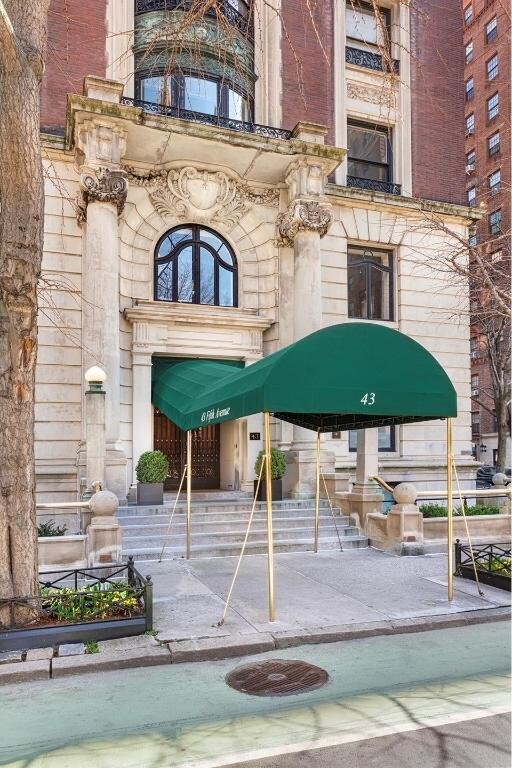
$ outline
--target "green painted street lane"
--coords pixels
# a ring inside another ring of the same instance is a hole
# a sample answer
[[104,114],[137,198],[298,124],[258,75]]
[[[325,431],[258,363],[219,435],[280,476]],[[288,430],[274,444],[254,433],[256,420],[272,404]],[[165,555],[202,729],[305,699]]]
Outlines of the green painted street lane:
[[268,699],[245,696],[225,686],[225,675],[241,662],[237,660],[136,669],[4,687],[0,692],[0,764],[20,768],[122,768],[157,768],[165,766],[216,766],[276,753],[340,743],[419,728],[424,725],[457,722],[506,711],[509,707],[510,628],[506,621],[444,630],[373,638],[297,648],[261,655],[256,658],[304,659],[327,669],[331,681],[322,689],[292,697]]

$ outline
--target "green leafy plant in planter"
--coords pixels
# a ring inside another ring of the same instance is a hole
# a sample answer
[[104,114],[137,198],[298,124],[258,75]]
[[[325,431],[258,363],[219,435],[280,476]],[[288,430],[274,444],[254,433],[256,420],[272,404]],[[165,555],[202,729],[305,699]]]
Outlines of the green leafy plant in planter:
[[55,521],[51,520],[49,521],[43,522],[38,525],[38,537],[49,537],[64,536],[67,530],[67,526],[65,525],[60,526],[56,525]]
[[[434,504],[420,505],[420,510],[424,518],[447,517],[447,507],[442,505]],[[464,509],[466,516],[473,516],[494,515],[499,514],[499,509],[497,506],[489,505],[475,505]],[[462,509],[458,507],[454,509],[454,516],[462,516]]]
[[[272,495],[273,499],[280,500],[283,498],[282,483],[282,479],[286,472],[286,461],[283,452],[277,448],[271,448],[271,463]],[[265,451],[260,451],[257,457],[254,468],[255,473],[258,479],[260,473]],[[259,489],[258,500],[264,500],[266,494],[265,489],[265,472],[264,470]],[[257,486],[257,478],[254,482],[255,491]]]
[[76,590],[66,587],[57,588],[53,587],[42,587],[40,591],[42,599],[42,606],[46,614],[59,621],[65,622],[88,621],[112,617],[131,616],[141,613],[142,607],[140,602],[127,583],[121,582],[115,584],[95,582],[94,584],[80,587]]
[[136,474],[138,482],[137,491],[137,503],[142,505],[157,504],[163,504],[163,484],[169,473],[169,463],[168,459],[162,452],[158,451],[147,451],[141,455],[136,467]]

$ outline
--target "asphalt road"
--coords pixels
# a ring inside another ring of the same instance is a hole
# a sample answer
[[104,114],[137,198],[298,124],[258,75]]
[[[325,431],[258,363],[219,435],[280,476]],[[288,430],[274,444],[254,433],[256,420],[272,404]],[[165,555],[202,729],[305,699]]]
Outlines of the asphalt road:
[[[455,755],[459,746],[464,753],[455,765],[470,768],[466,752],[482,753],[479,768],[508,766],[500,716],[492,720],[494,730],[485,730],[477,720],[510,712],[510,626],[504,621],[421,633],[384,636],[275,651],[254,658],[303,659],[324,668],[330,676],[327,685],[311,692],[280,698],[261,698],[240,693],[226,686],[225,674],[252,659],[227,659],[218,662],[168,665],[92,674],[0,687],[0,765],[12,768],[212,768],[260,759],[262,766],[329,766],[344,765],[345,755],[351,756],[347,766],[354,768],[353,756],[366,751],[370,761],[380,739],[389,739],[384,754],[380,753],[379,768],[415,765],[420,748],[432,756],[421,768],[443,768],[452,764],[440,762],[446,743]],[[432,729],[466,727],[458,724],[473,720],[476,739],[458,739]],[[492,758],[482,759],[492,745],[496,752]],[[392,745],[402,752],[394,756]],[[294,756],[275,758],[293,752]]]
[[429,768],[510,768],[511,764],[511,718],[509,713],[459,723],[407,732],[324,748],[283,755],[231,765],[231,768],[407,768],[419,766]]

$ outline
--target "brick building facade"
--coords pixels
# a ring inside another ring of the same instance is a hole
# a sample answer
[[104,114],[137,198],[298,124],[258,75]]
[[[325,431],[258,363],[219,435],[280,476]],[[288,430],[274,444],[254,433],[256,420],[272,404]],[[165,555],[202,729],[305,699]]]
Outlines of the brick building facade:
[[[464,116],[455,60],[448,79],[443,50],[430,51],[436,38],[448,46],[458,34],[455,0],[446,3],[449,26],[434,4],[416,20],[414,3],[383,0],[378,25],[369,3],[316,2],[314,33],[304,0],[280,0],[280,15],[260,0],[253,19],[244,0],[225,0],[224,28],[213,11],[196,20],[171,60],[166,40],[174,40],[184,6],[175,0],[94,1],[53,0],[49,19],[50,41],[43,91],[42,127],[46,177],[46,225],[43,269],[77,292],[56,289],[49,312],[40,317],[35,446],[40,500],[69,499],[95,479],[87,477],[84,372],[93,364],[106,370],[105,484],[124,500],[130,492],[139,455],[157,446],[169,454],[175,479],[180,473],[182,435],[152,404],[154,361],[198,357],[246,365],[322,327],[355,319],[388,324],[424,344],[447,371],[457,390],[459,413],[454,426],[455,455],[463,480],[474,478],[470,426],[469,324],[449,321],[459,304],[459,290],[432,270],[432,259],[450,243],[431,235],[426,215],[433,212],[461,238],[474,217],[459,201],[464,139],[457,126]],[[354,432],[333,433],[324,439],[325,469],[339,491],[355,499],[375,499],[375,486],[366,482],[368,462],[354,483],[355,458],[370,456],[387,480],[442,483],[445,460],[445,423],[385,427],[362,440]],[[197,445],[206,487],[246,491],[252,488],[254,463],[263,431],[259,414],[224,425]],[[297,428],[275,422],[272,439],[287,455],[286,493],[311,494],[315,456],[313,443]],[[436,109],[424,109],[425,84],[433,85]],[[212,256],[204,270],[200,255],[207,251]]]
[[[468,204],[479,208],[485,213],[473,232],[473,244],[485,258],[494,264],[505,263],[510,259],[511,206],[511,33],[510,4],[489,0],[473,0],[463,5],[464,42],[465,154],[466,200]],[[475,317],[472,327],[472,419],[475,454],[484,463],[494,465],[497,443],[496,420],[494,414],[491,378],[484,339],[480,335],[478,324]]]

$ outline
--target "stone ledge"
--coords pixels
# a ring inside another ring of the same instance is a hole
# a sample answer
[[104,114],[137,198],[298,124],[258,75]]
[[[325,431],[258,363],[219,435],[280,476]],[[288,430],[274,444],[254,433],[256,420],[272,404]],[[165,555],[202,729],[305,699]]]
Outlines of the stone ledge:
[[116,653],[108,653],[86,654],[82,656],[57,658],[53,659],[52,668],[52,678],[101,671],[106,671],[140,667],[153,666],[171,663],[171,655],[168,649],[159,647],[154,649],[135,649],[125,650],[122,654]]
[[20,662],[8,663],[0,665],[0,685],[5,684],[25,682],[30,682],[40,680],[47,680],[50,676],[50,659],[43,660]]
[[168,644],[173,663],[178,663],[204,661],[212,661],[235,657],[245,656],[275,650],[275,642],[273,636],[269,633],[260,633],[252,635],[229,637],[202,638],[197,640],[175,641]]

